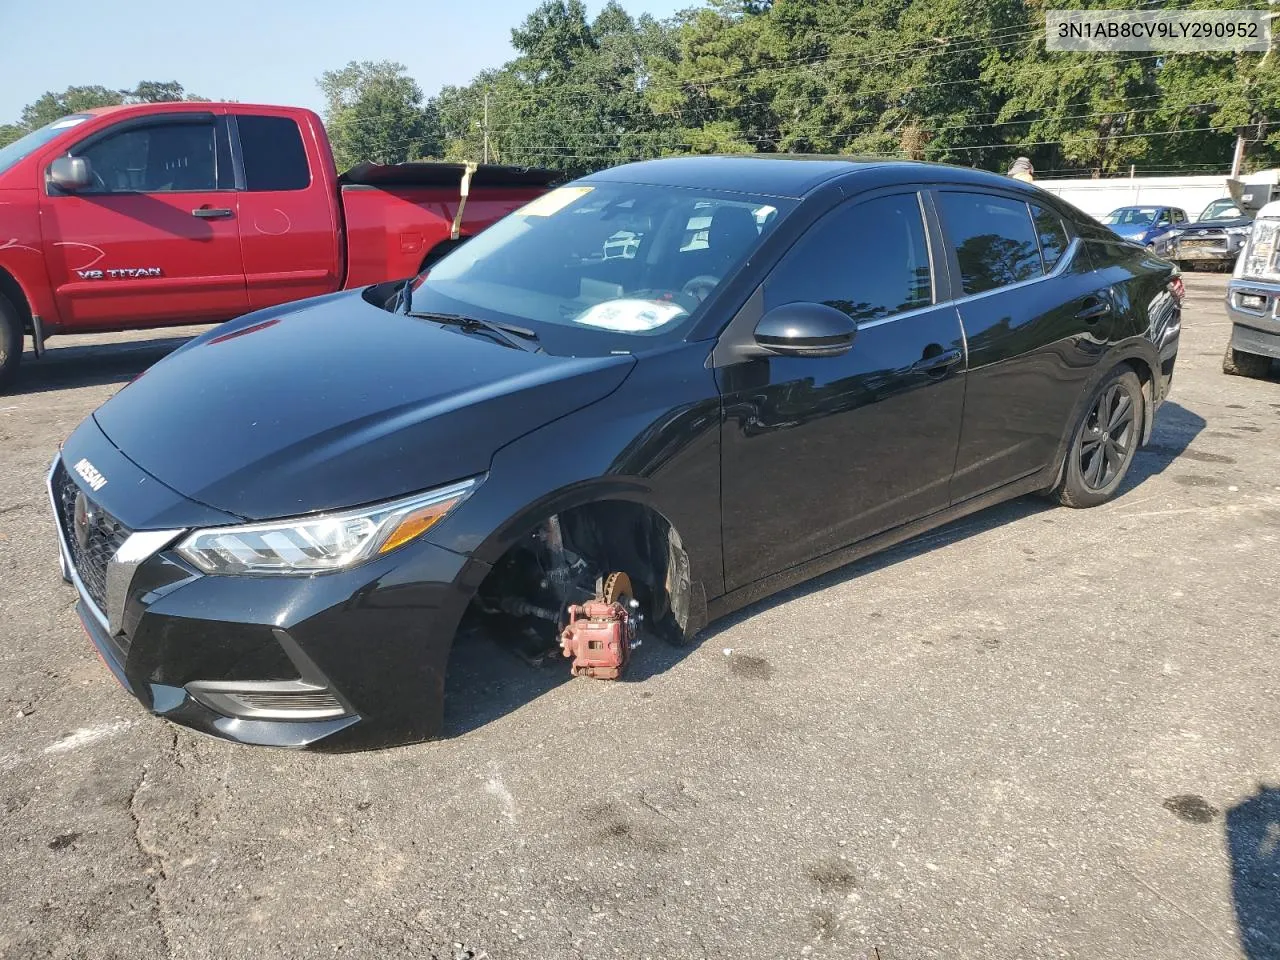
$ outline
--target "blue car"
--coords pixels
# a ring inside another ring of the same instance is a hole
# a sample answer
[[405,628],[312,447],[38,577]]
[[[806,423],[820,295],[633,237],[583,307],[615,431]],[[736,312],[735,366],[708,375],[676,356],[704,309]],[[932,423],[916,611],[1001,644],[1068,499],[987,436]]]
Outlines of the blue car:
[[1186,212],[1179,208],[1164,206],[1145,205],[1122,207],[1114,210],[1103,219],[1104,223],[1120,236],[1145,246],[1150,245],[1160,236],[1189,222]]

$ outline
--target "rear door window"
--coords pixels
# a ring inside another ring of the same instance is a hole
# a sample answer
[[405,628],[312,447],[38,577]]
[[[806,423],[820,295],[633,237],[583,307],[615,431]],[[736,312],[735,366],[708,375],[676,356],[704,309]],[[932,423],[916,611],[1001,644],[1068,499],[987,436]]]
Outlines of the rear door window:
[[285,191],[306,189],[310,184],[310,171],[304,146],[297,123],[289,117],[250,115],[239,115],[237,119],[247,191]]
[[835,211],[811,228],[787,255],[765,284],[766,309],[789,302],[820,302],[842,311],[858,322],[867,322],[929,305],[933,302],[930,263],[918,195],[914,193],[881,197]]
[[970,295],[984,292],[1035,278],[1043,274],[1036,234],[1026,202],[992,195],[944,191],[937,195],[947,234],[958,259],[964,294]]

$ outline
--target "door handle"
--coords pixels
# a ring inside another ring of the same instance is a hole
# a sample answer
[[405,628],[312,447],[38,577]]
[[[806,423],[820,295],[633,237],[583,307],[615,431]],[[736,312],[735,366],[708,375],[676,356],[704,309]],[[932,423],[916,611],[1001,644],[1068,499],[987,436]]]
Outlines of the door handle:
[[1076,319],[1087,321],[1094,321],[1110,314],[1112,310],[1112,304],[1106,296],[1090,296],[1085,299],[1083,307],[1076,314]]
[[191,210],[192,216],[202,219],[212,219],[227,218],[233,216],[233,211],[228,208],[213,208],[204,207]]
[[961,361],[963,357],[962,351],[958,349],[951,349],[932,355],[928,355],[915,362],[910,369],[915,372],[926,372],[932,374],[940,373]]

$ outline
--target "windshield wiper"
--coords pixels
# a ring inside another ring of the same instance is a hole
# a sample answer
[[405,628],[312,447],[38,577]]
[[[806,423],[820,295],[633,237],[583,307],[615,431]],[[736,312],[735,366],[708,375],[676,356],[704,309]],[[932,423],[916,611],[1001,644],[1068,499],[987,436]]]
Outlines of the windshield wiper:
[[489,333],[506,345],[528,352],[540,352],[541,347],[536,345],[538,340],[537,334],[532,330],[514,325],[456,314],[414,311],[406,311],[406,315],[418,319],[430,320],[444,324],[457,326],[467,332],[481,331]]
[[405,315],[412,315],[412,306],[413,284],[417,277],[410,277],[401,284],[397,291],[396,301],[393,308],[393,312],[402,308]]

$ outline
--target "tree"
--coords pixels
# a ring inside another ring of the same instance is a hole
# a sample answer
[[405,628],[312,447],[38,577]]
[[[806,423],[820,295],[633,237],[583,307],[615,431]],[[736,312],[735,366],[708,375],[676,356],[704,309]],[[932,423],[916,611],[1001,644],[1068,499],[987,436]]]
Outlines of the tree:
[[153,103],[204,99],[186,95],[182,84],[175,81],[162,82],[152,81],[142,81],[131,91],[123,91],[130,102]]
[[126,96],[125,92],[101,86],[72,86],[60,92],[48,92],[23,109],[19,124],[27,131],[36,129],[67,115],[99,107],[119,105],[125,102]]
[[340,70],[326,71],[317,82],[327,101],[325,119],[336,160],[343,169],[365,161],[387,164],[404,162],[440,154],[442,148],[437,111],[434,106],[424,108],[422,91],[402,64],[390,61],[352,61]]
[[0,125],[0,145],[10,142],[29,132],[67,115],[101,107],[132,103],[151,103],[206,99],[202,97],[187,94],[181,84],[175,81],[141,81],[133,90],[118,90],[98,85],[68,87],[62,91],[50,91],[23,108],[19,121],[15,124]]
[[[654,76],[650,65],[673,51],[672,30],[649,16],[633,19],[618,2],[610,2],[592,22],[587,20],[585,8],[579,0],[550,0],[537,7],[511,35],[519,56],[499,69],[484,71],[467,87],[445,87],[433,102],[438,110],[448,159],[481,160],[487,131],[490,159],[509,164],[544,166],[575,174],[643,156],[659,156],[671,135],[671,124],[651,111],[645,93]],[[485,100],[489,103],[485,130]]]

